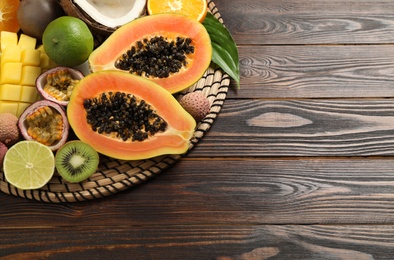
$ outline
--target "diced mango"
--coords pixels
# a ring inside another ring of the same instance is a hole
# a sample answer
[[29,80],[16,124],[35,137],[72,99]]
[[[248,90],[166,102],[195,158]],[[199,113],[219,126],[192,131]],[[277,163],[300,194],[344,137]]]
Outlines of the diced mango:
[[31,103],[20,102],[19,104],[18,102],[18,108],[16,112],[16,116],[19,117],[24,111],[27,107],[31,105]]
[[43,71],[44,71],[51,68],[55,67],[56,65],[49,57],[46,53],[44,49],[43,45],[41,45],[36,49],[39,50],[40,50],[40,65]]
[[23,85],[29,85],[34,86],[37,78],[41,73],[41,69],[40,67],[32,66],[23,66],[22,69],[22,73],[21,78],[19,83]]
[[11,84],[2,84],[4,85],[0,85],[0,100],[13,101],[19,101],[20,99],[22,86],[21,85]]
[[5,31],[1,31],[0,36],[1,45],[0,43],[1,52],[2,51],[8,46],[16,46],[18,42],[18,36],[16,33]]
[[25,102],[32,103],[40,99],[39,94],[35,86],[22,86],[21,94],[20,99],[20,101]]
[[1,70],[2,70],[0,77],[0,84],[18,84],[20,81],[22,73],[22,63],[18,62],[9,62],[11,63],[6,63],[1,66]]
[[15,45],[16,46],[9,46],[4,49],[2,53],[1,64],[4,64],[10,62],[20,62],[21,60],[21,51],[20,47]]
[[0,113],[2,113],[6,112],[11,113],[15,115],[17,115],[19,104],[18,102],[6,101],[1,101],[0,104]]
[[21,34],[18,42],[18,34],[2,31],[0,35],[0,46],[1,50],[0,61],[0,112],[9,112],[14,114],[19,117],[20,115],[28,106],[41,98],[35,86],[36,79],[43,71],[56,66],[46,54],[42,45],[36,48],[37,40],[27,35]]
[[20,45],[21,49],[27,49],[34,50],[36,48],[36,44],[37,42],[36,38],[34,38],[24,34],[21,34],[19,38],[18,45],[19,47]]
[[24,66],[28,65],[29,66],[40,66],[40,51],[35,49],[22,49],[21,56],[21,61]]

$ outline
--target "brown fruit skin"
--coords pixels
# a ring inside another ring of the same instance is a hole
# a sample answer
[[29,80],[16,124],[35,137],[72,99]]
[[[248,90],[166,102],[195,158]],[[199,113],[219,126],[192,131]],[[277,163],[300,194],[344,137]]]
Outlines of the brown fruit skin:
[[53,20],[61,16],[64,16],[65,14],[63,10],[57,1],[58,0],[23,0],[20,4],[18,10],[17,16],[20,27],[23,33],[39,40],[41,40],[44,31],[47,25]]
[[210,109],[210,104],[208,99],[200,92],[191,92],[182,97],[179,101],[179,102],[184,109],[197,121],[195,122],[199,122],[204,119],[204,118],[208,113]]
[[8,150],[8,149],[5,144],[4,144],[0,142],[0,169],[2,168],[4,157],[6,153]]
[[8,147],[9,147],[14,144],[19,140],[20,136],[20,134],[19,129],[17,125],[18,119],[14,114],[8,113],[0,113],[0,142],[4,144]]

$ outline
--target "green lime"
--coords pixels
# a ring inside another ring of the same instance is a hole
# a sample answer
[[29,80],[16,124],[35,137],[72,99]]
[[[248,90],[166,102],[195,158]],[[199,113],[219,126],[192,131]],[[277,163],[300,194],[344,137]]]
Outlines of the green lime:
[[48,146],[47,146],[35,141],[21,141],[12,146],[5,155],[3,165],[3,169],[6,180],[11,184],[20,189],[26,190],[31,189],[37,189],[42,187],[49,182],[53,175],[55,170],[55,162],[54,155]]
[[48,56],[58,65],[69,67],[74,67],[80,65],[86,61],[93,50],[94,46],[94,39],[92,34],[87,25],[79,18],[68,16],[62,16],[49,23],[44,32],[42,38],[44,49]]

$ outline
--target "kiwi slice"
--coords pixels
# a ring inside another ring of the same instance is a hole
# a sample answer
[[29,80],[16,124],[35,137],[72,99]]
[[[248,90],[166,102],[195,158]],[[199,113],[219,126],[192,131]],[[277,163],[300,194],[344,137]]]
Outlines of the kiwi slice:
[[69,141],[64,145],[56,152],[55,159],[55,166],[58,172],[65,180],[69,182],[74,183],[80,182],[90,177],[94,173],[96,172],[99,162],[99,156],[96,150],[88,144],[81,141],[74,140],[76,141]]

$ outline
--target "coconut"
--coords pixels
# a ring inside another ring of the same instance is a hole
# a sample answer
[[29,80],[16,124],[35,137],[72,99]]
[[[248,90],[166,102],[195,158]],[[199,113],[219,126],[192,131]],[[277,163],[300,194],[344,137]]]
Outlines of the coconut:
[[77,17],[84,21],[92,31],[94,33],[107,37],[119,27],[145,14],[146,8],[146,0],[103,0],[99,1],[89,0],[60,0],[60,4],[67,15]]

